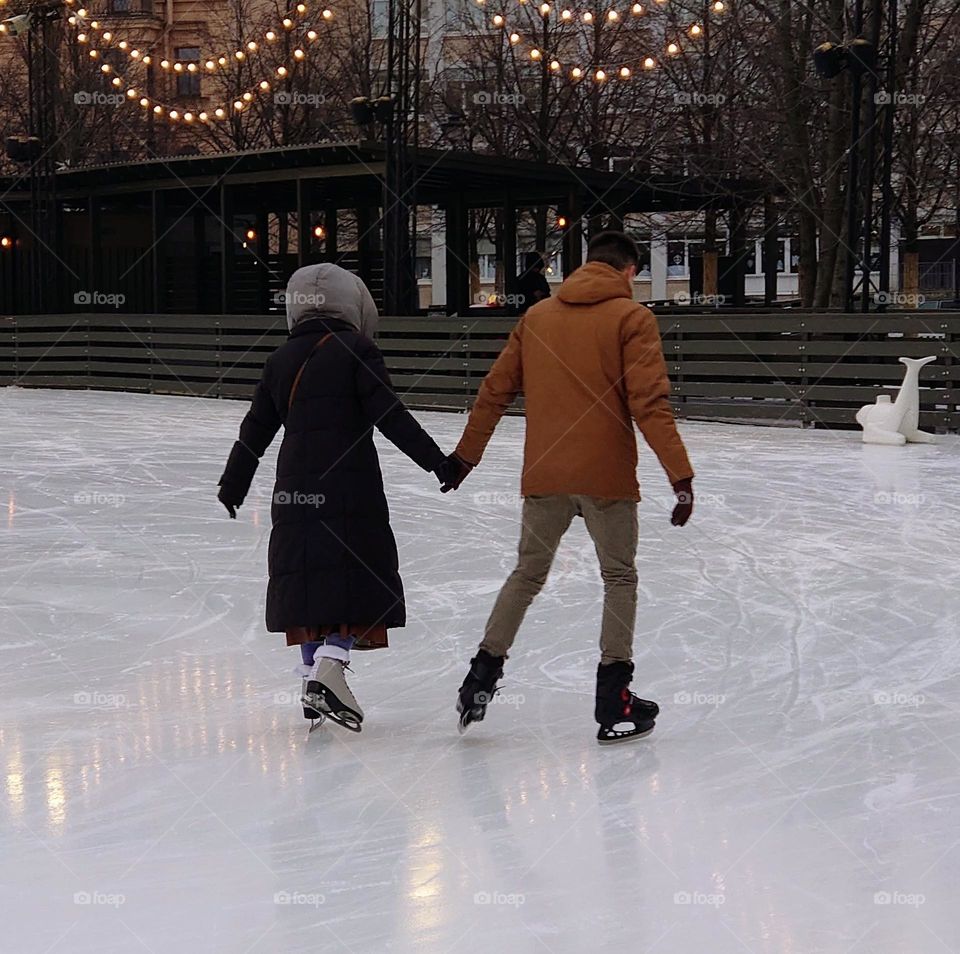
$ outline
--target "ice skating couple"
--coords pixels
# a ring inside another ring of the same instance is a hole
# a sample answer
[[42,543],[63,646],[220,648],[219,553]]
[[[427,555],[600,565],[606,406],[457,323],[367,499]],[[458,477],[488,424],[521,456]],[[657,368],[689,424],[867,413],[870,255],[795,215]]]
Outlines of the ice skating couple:
[[404,595],[373,431],[377,429],[425,471],[434,473],[443,493],[457,489],[479,461],[500,419],[521,391],[526,403],[522,525],[517,566],[500,591],[457,699],[461,731],[484,716],[528,606],[545,583],[558,545],[574,519],[582,516],[596,549],[605,591],[594,707],[600,743],[646,736],[653,730],[659,707],[630,692],[637,591],[638,500],[636,424],[657,456],[677,496],[671,523],[683,527],[693,511],[692,470],[669,403],[670,387],[655,317],[632,299],[632,283],[639,262],[636,244],[621,232],[604,232],[590,242],[586,263],[563,282],[556,295],[529,308],[484,380],[456,451],[446,455],[409,413],[393,389],[381,353],[373,341],[377,322],[376,306],[360,278],[332,264],[311,265],[294,272],[287,290],[288,341],[269,357],[220,481],[219,498],[233,518],[246,497],[260,459],[280,428],[284,427],[273,498],[266,614],[267,630],[286,633],[287,644],[301,647],[304,716],[321,721],[325,717],[359,732],[364,714],[345,679],[351,651],[386,647],[388,629],[405,625]]

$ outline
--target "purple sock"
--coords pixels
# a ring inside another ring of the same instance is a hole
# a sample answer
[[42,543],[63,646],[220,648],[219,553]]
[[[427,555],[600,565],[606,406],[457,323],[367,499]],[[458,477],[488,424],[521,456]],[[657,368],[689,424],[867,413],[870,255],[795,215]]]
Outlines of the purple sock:
[[356,636],[342,636],[338,634],[332,634],[327,636],[325,641],[327,645],[337,647],[349,652],[356,641]]
[[301,644],[301,652],[303,665],[312,666],[314,662],[314,657],[316,650],[323,644],[320,642],[309,642]]

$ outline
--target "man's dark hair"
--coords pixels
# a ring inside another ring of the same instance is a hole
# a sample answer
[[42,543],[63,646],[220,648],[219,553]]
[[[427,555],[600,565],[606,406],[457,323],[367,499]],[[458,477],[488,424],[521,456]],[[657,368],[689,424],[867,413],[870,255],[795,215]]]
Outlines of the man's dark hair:
[[632,265],[636,267],[639,265],[639,253],[636,243],[628,236],[622,232],[616,231],[605,231],[595,236],[589,243],[587,255],[587,262],[597,261],[605,263],[620,271]]
[[524,260],[524,272],[535,271],[543,271],[545,267],[544,259],[538,251],[534,251],[525,253]]

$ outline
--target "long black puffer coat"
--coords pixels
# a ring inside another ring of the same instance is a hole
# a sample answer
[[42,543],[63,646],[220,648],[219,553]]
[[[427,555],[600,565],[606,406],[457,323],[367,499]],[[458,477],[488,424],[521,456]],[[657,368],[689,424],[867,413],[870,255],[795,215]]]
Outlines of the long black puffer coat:
[[[435,471],[445,456],[395,395],[379,348],[345,321],[316,317],[296,325],[287,342],[269,357],[220,483],[238,488],[245,497],[260,459],[282,424],[285,432],[279,454],[272,509],[266,624],[270,632],[282,632],[294,627],[345,623],[396,627],[405,625],[405,606],[395,539],[391,529],[379,461],[373,438],[374,426],[425,471]],[[307,360],[289,414],[288,403],[293,382]],[[329,338],[318,350],[312,350],[327,333]]]

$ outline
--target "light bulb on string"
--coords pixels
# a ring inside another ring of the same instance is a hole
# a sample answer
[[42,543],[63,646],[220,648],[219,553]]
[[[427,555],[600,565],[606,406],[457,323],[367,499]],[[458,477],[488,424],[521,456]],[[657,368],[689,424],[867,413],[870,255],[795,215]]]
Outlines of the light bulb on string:
[[701,35],[702,29],[699,24],[693,24],[689,30],[690,35],[696,37]]
[[678,54],[680,48],[676,42],[670,42],[667,47],[667,52],[672,55]]
[[283,27],[288,30],[292,29],[294,25],[293,21],[289,18],[284,18],[282,22]]
[[574,79],[578,79],[582,77],[582,70],[578,67],[574,67],[571,71],[571,77]]
[[303,60],[306,55],[304,49],[296,48],[293,53],[294,58],[298,60]]
[[264,37],[270,42],[276,41],[277,35],[273,30],[268,30]]
[[607,77],[606,72],[602,69],[598,69],[595,74],[596,81],[600,82],[604,82]]
[[712,8],[715,12],[719,13],[724,11],[725,7],[723,0],[717,0],[714,3]]
[[555,72],[560,70],[561,66],[560,62],[555,59],[550,62],[550,69]]
[[545,2],[540,5],[540,12],[542,16],[548,16],[550,12],[550,4]]
[[571,20],[573,15],[572,11],[568,9],[564,9],[561,13],[561,19],[565,21]]
[[619,19],[619,15],[615,9],[610,9],[607,14],[607,20],[611,22],[615,22]]
[[638,3],[634,3],[631,9],[634,15],[641,15],[644,11],[642,4]]
[[587,23],[591,23],[593,20],[593,12],[587,11],[582,15],[583,22]]
[[656,61],[651,57],[646,57],[643,62],[644,69],[653,69],[656,65]]
[[334,15],[332,11],[328,9],[324,9],[322,13],[322,17],[326,20],[332,19]]
[[515,33],[511,33],[509,37],[511,44],[516,44],[521,40],[520,35],[514,32]]
[[542,55],[539,49],[534,48],[530,50],[529,54],[531,59],[535,60],[539,60]]
[[631,71],[629,67],[625,66],[620,69],[619,74],[622,79],[629,79],[631,75]]
[[497,14],[493,17],[492,21],[494,25],[498,27],[503,26],[504,22],[504,18],[501,14]]

